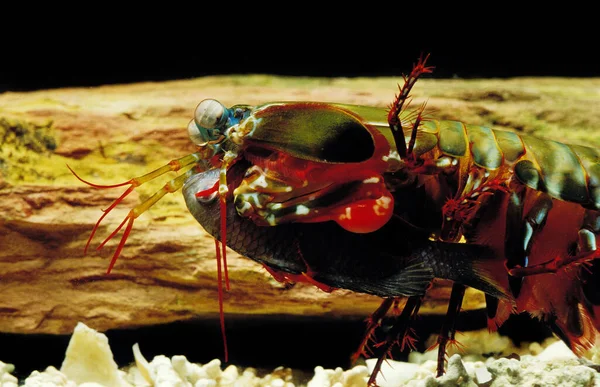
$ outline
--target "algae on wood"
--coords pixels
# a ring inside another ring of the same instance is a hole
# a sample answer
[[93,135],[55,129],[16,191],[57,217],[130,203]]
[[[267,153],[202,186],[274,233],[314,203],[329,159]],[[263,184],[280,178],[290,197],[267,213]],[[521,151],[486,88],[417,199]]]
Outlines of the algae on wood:
[[[98,190],[80,183],[67,169],[66,163],[84,179],[99,184],[115,184],[144,173],[195,150],[187,138],[186,126],[198,101],[212,97],[228,105],[239,103],[255,104],[275,100],[313,100],[387,106],[396,91],[397,78],[322,79],[261,76],[223,76],[180,81],[0,94],[0,313],[0,331],[22,333],[69,333],[79,321],[99,330],[151,324],[211,315],[218,311],[213,241],[187,212],[181,194],[169,195],[135,221],[134,229],[111,275],[104,274],[117,241],[109,242],[103,250],[94,249],[120,222],[129,210],[176,174],[140,187],[104,220],[87,255],[83,255],[84,246],[97,218],[124,189]],[[414,89],[415,106],[426,100],[432,117],[511,129],[567,142],[600,146],[600,79],[519,78],[504,80],[421,80]],[[379,304],[379,298],[342,291],[327,294],[305,284],[289,289],[274,281],[260,265],[230,252],[229,262],[232,290],[225,295],[225,311],[230,314],[292,314],[366,317]],[[434,287],[422,312],[444,313],[448,287]],[[480,307],[483,301],[481,294],[472,290],[467,308]]]

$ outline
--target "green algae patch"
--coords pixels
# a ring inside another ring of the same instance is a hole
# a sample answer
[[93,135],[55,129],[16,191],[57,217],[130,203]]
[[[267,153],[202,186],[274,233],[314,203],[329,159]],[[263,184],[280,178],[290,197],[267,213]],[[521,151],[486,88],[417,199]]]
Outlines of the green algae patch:
[[20,120],[0,117],[0,173],[8,183],[49,181],[53,180],[55,175],[51,163],[52,155],[58,144],[51,121],[42,125]]
[[42,153],[51,152],[55,150],[57,146],[57,141],[53,135],[51,122],[45,125],[37,125],[32,123],[19,121],[14,119],[0,118],[0,149],[7,148],[12,145],[16,148],[23,148],[36,153]]

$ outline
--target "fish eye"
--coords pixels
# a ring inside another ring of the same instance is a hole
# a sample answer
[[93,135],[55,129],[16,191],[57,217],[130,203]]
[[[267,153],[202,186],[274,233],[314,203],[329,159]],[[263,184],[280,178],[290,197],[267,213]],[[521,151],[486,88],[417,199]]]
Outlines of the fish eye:
[[200,196],[196,197],[196,200],[201,204],[209,204],[217,199],[218,195],[218,191],[217,193],[216,191],[206,196]]
[[201,101],[196,108],[194,119],[196,124],[200,127],[210,129],[219,127],[228,119],[228,109],[221,103],[213,99],[206,99]]

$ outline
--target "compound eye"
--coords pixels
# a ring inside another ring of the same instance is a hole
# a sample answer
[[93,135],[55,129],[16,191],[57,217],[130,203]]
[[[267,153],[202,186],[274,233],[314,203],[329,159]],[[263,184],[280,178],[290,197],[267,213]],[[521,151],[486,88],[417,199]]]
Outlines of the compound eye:
[[200,145],[210,140],[206,138],[205,137],[196,124],[195,120],[191,120],[188,125],[187,129],[188,131],[188,135],[191,141],[196,145]]
[[204,128],[211,129],[219,127],[227,118],[227,109],[224,105],[217,101],[212,99],[207,99],[200,102],[195,111],[195,117],[194,119],[197,125]]

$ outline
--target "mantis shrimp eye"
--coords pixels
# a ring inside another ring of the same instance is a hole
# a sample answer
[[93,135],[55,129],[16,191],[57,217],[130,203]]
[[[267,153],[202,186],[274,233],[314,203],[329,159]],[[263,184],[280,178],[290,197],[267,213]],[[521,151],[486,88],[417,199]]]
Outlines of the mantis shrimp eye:
[[201,145],[209,141],[207,130],[203,128],[199,128],[196,124],[195,120],[191,120],[188,125],[187,130],[188,128],[188,135],[191,141],[196,145]]
[[194,119],[188,124],[188,134],[192,142],[197,145],[202,145],[217,139],[221,133],[221,131],[227,124],[230,117],[233,113],[218,101],[211,99],[207,99],[200,102],[198,106],[196,107]]
[[209,129],[221,127],[227,120],[229,116],[229,110],[224,105],[217,101],[212,99],[207,99],[200,102],[195,111],[195,115],[194,119],[196,124],[200,127]]

